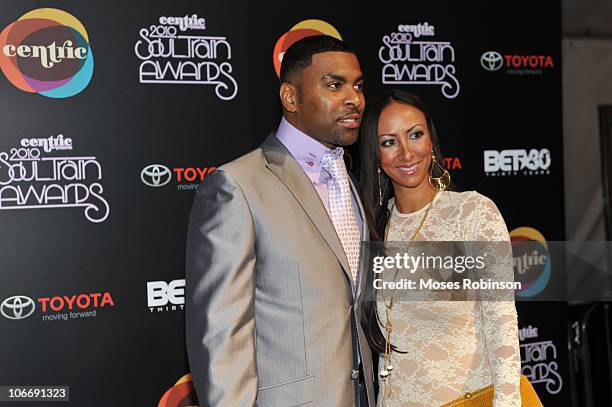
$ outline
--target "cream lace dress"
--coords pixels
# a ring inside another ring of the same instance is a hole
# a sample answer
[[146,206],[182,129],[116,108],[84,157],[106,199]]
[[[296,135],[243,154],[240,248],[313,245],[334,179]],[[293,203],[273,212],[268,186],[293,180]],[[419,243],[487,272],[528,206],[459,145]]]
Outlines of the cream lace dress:
[[[517,317],[514,301],[398,301],[394,303],[392,314],[393,332],[390,342],[407,354],[392,353],[392,364],[394,368],[388,379],[387,407],[438,406],[493,383],[495,392],[494,407],[520,407],[520,356],[517,327]],[[486,197],[474,191],[460,192],[445,191],[437,194],[421,232],[416,240],[437,241],[509,241],[509,236],[503,219],[494,203]],[[406,242],[411,239],[427,208],[408,214],[400,214],[391,200],[389,205],[392,210],[388,232],[388,241]],[[384,303],[380,298],[377,302],[378,314],[383,327],[386,322]],[[379,361],[379,371],[383,364],[382,356]],[[512,273],[511,265],[505,272]],[[377,405],[381,405],[380,393]]]

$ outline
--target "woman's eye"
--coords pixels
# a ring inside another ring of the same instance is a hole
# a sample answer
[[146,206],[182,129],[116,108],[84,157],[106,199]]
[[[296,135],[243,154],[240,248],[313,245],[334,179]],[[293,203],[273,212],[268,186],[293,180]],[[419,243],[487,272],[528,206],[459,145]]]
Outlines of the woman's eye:
[[409,137],[412,139],[417,139],[421,138],[424,134],[424,132],[422,131],[417,131],[413,133],[411,133]]
[[393,139],[386,139],[388,140],[383,140],[381,144],[382,147],[386,147],[391,146],[395,144],[395,140]]

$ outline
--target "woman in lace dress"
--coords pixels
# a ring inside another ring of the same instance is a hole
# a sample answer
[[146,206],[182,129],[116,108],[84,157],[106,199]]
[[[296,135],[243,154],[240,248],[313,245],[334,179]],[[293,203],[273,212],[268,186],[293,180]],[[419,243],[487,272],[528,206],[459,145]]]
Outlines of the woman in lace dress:
[[[401,90],[393,90],[374,102],[369,102],[361,128],[361,139],[363,199],[372,239],[398,242],[423,241],[510,241],[503,218],[494,203],[488,198],[474,191],[456,192],[447,189],[440,192],[441,156],[438,141],[430,115],[417,97]],[[517,317],[512,295],[507,301],[395,301],[391,311],[392,330],[390,341],[394,350],[390,354],[392,368],[384,382],[379,377],[378,405],[394,406],[435,407],[492,384],[494,388],[494,407],[520,407],[520,356],[517,327]],[[387,321],[385,303],[379,296],[376,302],[366,301],[362,320],[372,347],[379,355],[379,371],[386,371],[383,358],[386,341],[384,334]],[[508,261],[502,264],[501,272],[512,277],[512,264]],[[369,283],[367,290],[375,290]]]

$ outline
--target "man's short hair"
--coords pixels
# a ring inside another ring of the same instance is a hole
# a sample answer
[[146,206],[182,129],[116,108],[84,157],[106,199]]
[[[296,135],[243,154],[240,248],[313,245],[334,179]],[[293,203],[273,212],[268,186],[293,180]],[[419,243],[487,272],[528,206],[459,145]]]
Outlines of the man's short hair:
[[354,54],[354,51],[343,41],[331,36],[325,35],[317,35],[303,38],[291,45],[285,52],[281,65],[279,78],[281,83],[285,82],[289,82],[289,77],[311,65],[313,54],[328,52],[345,52]]

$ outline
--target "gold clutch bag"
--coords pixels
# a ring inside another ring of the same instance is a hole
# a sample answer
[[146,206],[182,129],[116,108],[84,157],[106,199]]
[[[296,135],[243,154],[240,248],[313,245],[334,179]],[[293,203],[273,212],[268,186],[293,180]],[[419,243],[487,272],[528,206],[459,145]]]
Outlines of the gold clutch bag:
[[[457,399],[445,404],[440,407],[491,407],[493,402],[494,394],[494,389],[493,385],[491,385],[464,395]],[[521,375],[520,385],[521,403],[522,407],[543,407],[543,405],[529,380],[525,375]]]

